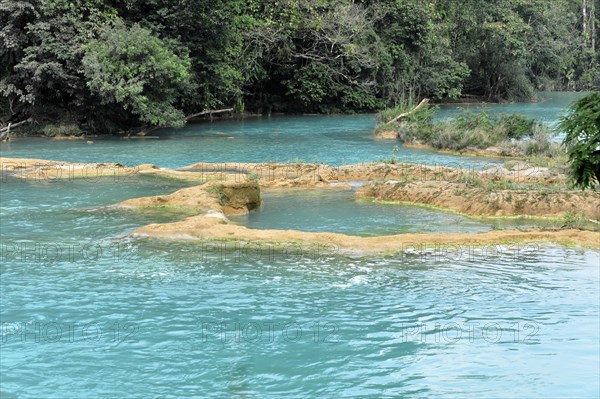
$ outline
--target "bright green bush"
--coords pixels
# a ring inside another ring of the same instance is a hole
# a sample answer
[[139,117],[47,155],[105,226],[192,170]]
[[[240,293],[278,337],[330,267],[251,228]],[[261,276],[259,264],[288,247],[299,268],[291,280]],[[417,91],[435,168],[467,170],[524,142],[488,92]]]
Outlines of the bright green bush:
[[519,114],[514,114],[506,115],[507,114],[500,116],[498,123],[506,130],[506,134],[508,138],[515,139],[521,139],[525,137],[532,137],[536,128],[538,122],[534,120]]
[[[528,155],[541,154],[547,154],[556,150],[557,145],[552,142],[552,134],[546,125],[518,114],[494,116],[489,114],[486,109],[476,112],[466,109],[453,119],[438,123],[432,123],[432,116],[428,112],[418,113],[422,116],[400,123],[379,125],[378,130],[397,130],[400,140],[407,142],[419,141],[440,149],[462,150],[470,148],[475,149],[484,149],[495,146],[499,146],[511,149],[510,153],[517,152]],[[405,112],[406,106],[392,110],[386,110],[380,114],[379,119],[384,120],[392,115],[396,115],[400,112]]]
[[568,153],[570,161],[571,177],[574,184],[582,189],[591,188],[600,183],[600,93],[596,92],[581,99],[574,104],[562,119],[559,128],[567,134],[563,142],[568,148]]
[[191,87],[191,61],[186,53],[177,53],[178,43],[172,40],[161,40],[149,30],[136,25],[129,28],[123,25],[103,29],[99,40],[94,40],[84,46],[83,69],[88,88],[106,104],[112,103],[120,105],[138,117],[141,122],[161,126],[181,126],[185,124],[185,118],[182,110],[177,107],[177,103]]
[[478,129],[489,130],[494,127],[494,121],[489,115],[485,108],[478,112],[473,112],[468,109],[463,110],[453,121],[448,122],[452,127],[458,130],[466,131]]
[[77,124],[73,123],[65,123],[61,124],[47,124],[41,128],[41,133],[47,137],[64,136],[78,136],[82,134],[82,132],[80,128]]

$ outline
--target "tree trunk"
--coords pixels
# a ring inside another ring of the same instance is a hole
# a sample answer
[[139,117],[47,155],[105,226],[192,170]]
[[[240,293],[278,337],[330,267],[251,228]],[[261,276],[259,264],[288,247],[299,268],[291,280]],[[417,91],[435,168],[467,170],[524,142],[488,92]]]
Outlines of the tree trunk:
[[592,1],[591,6],[591,13],[590,11],[591,17],[591,48],[594,53],[596,50],[596,5],[594,1]]
[[8,140],[11,128],[14,128],[27,123],[31,122],[33,120],[30,118],[27,119],[17,123],[11,124],[13,123],[9,123],[7,127],[1,128],[0,129],[0,141],[3,141]]
[[10,122],[8,125],[8,126],[5,131],[1,132],[0,135],[0,141],[3,141],[8,140],[8,136],[10,132],[11,124]]
[[410,111],[401,114],[396,117],[389,122],[387,123],[393,123],[406,118],[417,111],[424,106],[428,104],[429,100],[430,99],[423,99],[417,106]]
[[214,114],[229,112],[233,112],[234,108],[225,108],[227,109],[213,110],[209,110],[200,112],[186,116],[186,120],[189,120],[194,118],[200,116],[208,114],[212,116]]
[[587,43],[587,39],[586,36],[588,32],[587,33],[587,28],[588,16],[587,18],[588,7],[587,0],[583,0],[582,5],[582,30],[584,37],[584,39]]
[[590,48],[594,53],[596,49],[596,0],[582,0],[582,32],[585,46]]

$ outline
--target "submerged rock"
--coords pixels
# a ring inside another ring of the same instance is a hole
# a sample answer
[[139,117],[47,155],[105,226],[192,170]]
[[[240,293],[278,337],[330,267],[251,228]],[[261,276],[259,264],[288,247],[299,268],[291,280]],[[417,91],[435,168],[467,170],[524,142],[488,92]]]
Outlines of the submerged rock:
[[383,131],[379,131],[375,132],[375,138],[379,139],[388,140],[395,140],[399,138],[399,135],[397,131],[391,130],[381,130]]

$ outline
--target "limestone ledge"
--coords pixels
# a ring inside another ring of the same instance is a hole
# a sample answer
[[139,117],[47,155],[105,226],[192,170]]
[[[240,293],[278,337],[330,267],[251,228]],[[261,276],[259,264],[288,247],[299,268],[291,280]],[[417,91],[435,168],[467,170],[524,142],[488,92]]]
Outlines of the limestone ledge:
[[[400,251],[408,245],[482,245],[518,242],[552,242],[596,248],[600,248],[600,233],[580,230],[504,230],[473,234],[445,234],[439,233],[408,234],[374,237],[360,237],[334,233],[318,233],[289,230],[251,229],[230,223],[228,215],[244,214],[261,205],[260,189],[302,189],[308,187],[349,189],[348,181],[372,181],[358,191],[358,196],[397,201],[407,201],[444,207],[472,215],[510,215],[561,216],[565,210],[583,211],[586,217],[599,220],[600,198],[597,192],[555,192],[543,193],[509,190],[490,190],[459,182],[465,177],[465,171],[457,168],[409,164],[368,163],[336,167],[319,164],[296,164],[274,163],[250,164],[236,163],[220,164],[200,163],[178,170],[160,169],[152,165],[141,165],[132,169],[115,163],[71,163],[33,159],[0,158],[3,171],[25,179],[41,178],[47,168],[56,171],[67,171],[67,177],[88,177],[90,170],[104,176],[136,174],[203,182],[203,184],[181,189],[171,194],[131,199],[113,205],[119,208],[149,208],[174,207],[188,210],[194,215],[176,222],[143,226],[133,232],[132,236],[180,240],[206,240],[211,241],[232,240],[245,242],[314,245],[327,245],[344,253],[379,254]],[[483,181],[494,181],[499,176],[488,171],[470,171]],[[403,181],[393,181],[393,177],[400,177]]]
[[122,179],[135,177],[139,173],[156,170],[156,166],[147,164],[131,167],[124,166],[118,163],[85,163],[23,158],[2,158],[0,160],[0,171],[4,174],[17,178],[28,180],[45,180],[96,179],[100,177],[112,177]]
[[117,208],[145,208],[172,207],[184,209],[205,216],[226,220],[225,215],[234,215],[245,214],[261,205],[260,189],[257,182],[247,179],[239,180],[230,178],[228,179],[211,181],[200,185],[181,189],[171,194],[137,198],[126,200],[114,205]]
[[518,216],[563,217],[568,210],[574,214],[581,214],[588,219],[600,221],[600,193],[592,191],[547,191],[525,190],[491,190],[486,187],[474,187],[466,184],[440,181],[420,181],[406,182],[388,181],[383,183],[371,183],[361,187],[357,192],[357,197],[363,197],[386,201],[408,202],[435,206],[452,210],[473,216]]
[[[149,237],[162,239],[207,242],[230,241],[274,245],[300,245],[304,247],[324,246],[338,253],[365,255],[393,253],[414,245],[430,246],[441,245],[471,245],[475,246],[519,242],[551,242],[595,248],[600,248],[600,232],[574,230],[543,230],[539,229],[494,231],[475,234],[445,234],[439,233],[405,234],[375,237],[361,237],[335,233],[318,233],[290,230],[253,229],[233,224],[227,219],[227,215],[246,213],[260,205],[260,188],[256,179],[242,179],[238,176],[230,176],[226,181],[212,181],[199,186],[181,189],[170,195],[139,198],[123,201],[115,206],[124,208],[173,206],[195,211],[195,215],[173,223],[152,224],[136,229],[131,235],[135,237]],[[358,193],[373,194],[374,187],[368,186]],[[439,191],[430,191],[431,198],[442,198]],[[437,187],[443,191],[447,187]]]
[[443,181],[456,182],[474,179],[485,181],[508,181],[522,183],[565,185],[567,176],[548,168],[532,167],[526,163],[518,163],[510,170],[499,164],[491,164],[483,170],[461,168],[459,164],[445,165],[430,165],[406,163],[377,162],[338,166],[314,163],[198,163],[177,169],[162,168],[149,164],[130,167],[115,163],[79,163],[37,159],[11,158],[0,158],[0,170],[5,174],[18,178],[31,180],[54,179],[94,179],[99,177],[134,178],[141,176],[153,176],[191,182],[201,182],[229,178],[240,180],[248,178],[258,180],[263,188],[292,188],[297,187],[334,188],[349,188],[340,184],[358,181],[398,180],[403,181]]
[[178,222],[162,224],[152,224],[139,228],[131,234],[135,237],[148,237],[180,241],[211,242],[234,241],[247,243],[273,245],[291,245],[310,248],[319,245],[325,248],[329,248],[331,253],[359,255],[369,255],[397,253],[416,246],[433,247],[440,245],[466,245],[475,247],[480,246],[507,244],[523,242],[530,243],[557,243],[570,246],[579,246],[595,249],[600,248],[600,233],[580,230],[543,230],[539,229],[519,230],[500,230],[474,234],[438,233],[404,234],[374,237],[361,237],[335,233],[320,233],[291,230],[249,229],[243,226],[233,225],[220,218],[205,216],[194,216]]
[[505,148],[492,146],[484,149],[470,147],[462,150],[456,150],[445,148],[437,148],[429,144],[417,140],[412,142],[405,142],[401,145],[408,148],[414,148],[425,149],[442,153],[461,155],[479,156],[486,157],[511,158],[520,158],[525,157],[523,153],[513,150]]
[[505,180],[522,183],[559,184],[566,184],[567,176],[555,170],[544,167],[534,167],[525,162],[519,162],[509,169],[497,163],[491,163],[481,170],[461,168],[460,164],[438,165],[433,165],[393,162],[370,162],[339,166],[315,163],[197,163],[179,169],[179,171],[193,172],[202,175],[217,174],[254,176],[263,186],[276,185],[280,182],[288,182],[293,185],[318,185],[329,182],[350,182],[357,181],[400,180],[411,181],[415,180],[428,181],[458,181],[474,178],[485,181],[500,181]]
[[383,130],[379,131],[375,131],[375,137],[376,139],[385,140],[396,140],[400,137],[399,136],[398,132],[393,130]]

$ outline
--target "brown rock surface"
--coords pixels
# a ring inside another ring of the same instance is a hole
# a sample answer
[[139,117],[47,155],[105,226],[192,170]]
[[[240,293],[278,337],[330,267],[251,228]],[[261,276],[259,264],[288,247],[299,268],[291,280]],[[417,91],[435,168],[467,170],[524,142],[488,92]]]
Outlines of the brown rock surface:
[[202,185],[184,188],[171,194],[137,198],[126,200],[113,206],[122,208],[151,207],[178,207],[204,214],[211,212],[217,214],[245,214],[261,205],[260,190],[258,183],[245,178],[239,181],[233,178],[228,180],[208,182]]
[[600,193],[589,191],[559,191],[553,192],[518,190],[491,190],[484,187],[475,187],[462,183],[455,183],[440,181],[425,181],[403,182],[388,181],[384,183],[372,183],[362,187],[357,192],[357,197],[368,197],[386,201],[395,201],[425,204],[450,209],[473,216],[515,216],[519,215],[553,217],[562,217],[566,211],[581,212],[586,218],[600,221]]
[[567,230],[545,231],[539,229],[521,230],[502,230],[473,234],[445,234],[439,233],[405,234],[375,237],[361,237],[335,233],[319,233],[288,230],[251,229],[241,226],[230,224],[221,219],[211,217],[197,216],[173,223],[147,225],[134,231],[133,236],[180,240],[227,241],[232,240],[265,244],[299,244],[303,246],[320,245],[331,248],[331,252],[363,255],[392,253],[412,248],[416,245],[428,247],[438,245],[465,245],[476,246],[522,242],[551,242],[569,245],[579,245],[596,249],[600,248],[600,233],[580,230]]
[[375,138],[379,139],[388,140],[397,140],[399,136],[397,131],[391,130],[384,130],[380,131],[376,131],[375,134]]

